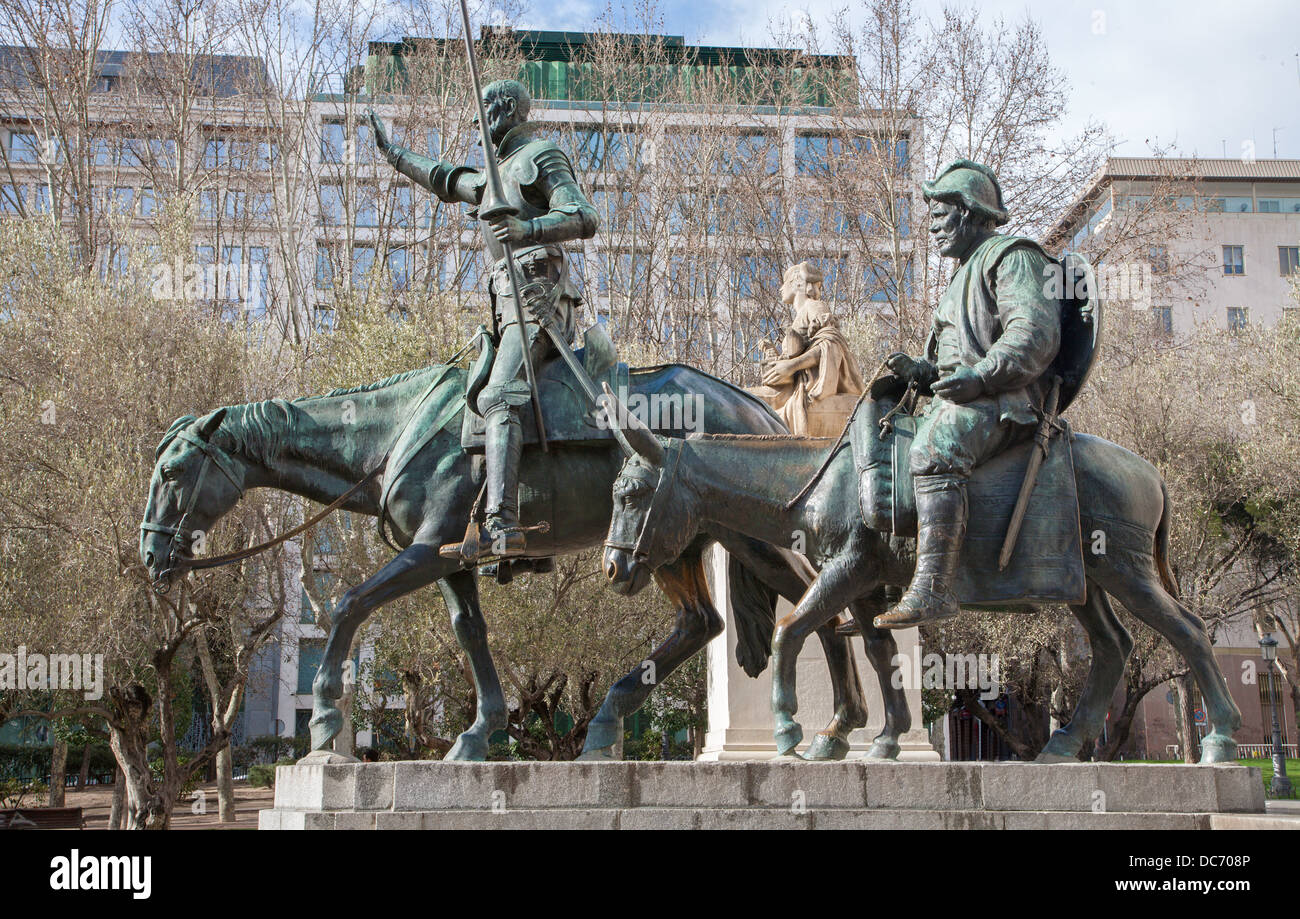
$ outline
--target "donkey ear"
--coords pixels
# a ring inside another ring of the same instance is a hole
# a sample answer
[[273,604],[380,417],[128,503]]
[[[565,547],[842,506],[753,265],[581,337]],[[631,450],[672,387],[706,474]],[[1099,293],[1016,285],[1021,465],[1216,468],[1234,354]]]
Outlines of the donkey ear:
[[227,413],[227,408],[223,407],[215,411],[202,420],[199,435],[202,440],[209,440],[219,427]]
[[603,400],[607,417],[616,438],[628,456],[639,455],[644,459],[656,466],[662,465],[666,457],[666,453],[655,434],[628,410],[626,406],[616,397],[607,383],[602,383],[604,391]]

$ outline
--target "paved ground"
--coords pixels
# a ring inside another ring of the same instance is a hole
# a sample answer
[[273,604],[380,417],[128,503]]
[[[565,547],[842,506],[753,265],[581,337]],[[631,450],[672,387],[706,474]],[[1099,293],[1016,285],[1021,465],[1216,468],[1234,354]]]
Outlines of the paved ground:
[[[199,785],[204,794],[206,814],[193,814],[194,800],[176,805],[170,828],[178,830],[203,829],[256,829],[258,824],[258,810],[272,807],[274,790],[263,788],[251,788],[246,781],[236,781],[234,785],[236,804],[236,823],[221,824],[218,819],[216,782]],[[71,788],[67,790],[65,805],[72,807],[80,806],[84,809],[86,829],[106,829],[112,800],[112,786],[93,786],[83,790]]]

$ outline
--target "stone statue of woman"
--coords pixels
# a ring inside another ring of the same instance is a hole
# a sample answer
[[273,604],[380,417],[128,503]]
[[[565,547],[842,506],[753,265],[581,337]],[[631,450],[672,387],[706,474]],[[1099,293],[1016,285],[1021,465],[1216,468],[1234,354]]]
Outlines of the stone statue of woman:
[[848,412],[865,387],[861,373],[828,303],[823,300],[823,274],[817,267],[806,261],[790,267],[785,273],[781,290],[782,301],[793,308],[795,318],[785,333],[779,354],[769,341],[763,344],[772,356],[762,362],[762,385],[751,390],[774,408],[793,435],[834,436],[840,432]]

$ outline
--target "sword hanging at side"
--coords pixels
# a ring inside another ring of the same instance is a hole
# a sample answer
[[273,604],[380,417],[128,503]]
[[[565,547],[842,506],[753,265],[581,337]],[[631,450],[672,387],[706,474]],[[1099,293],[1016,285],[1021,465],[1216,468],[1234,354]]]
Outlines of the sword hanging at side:
[[1026,470],[998,560],[999,571],[1005,570],[1010,562],[1040,468],[1048,453],[1052,439],[1057,432],[1056,419],[1062,380],[1059,375],[1054,377],[1053,383],[1045,403]]
[[[483,232],[491,232],[490,221],[496,217],[516,214],[518,210],[505,199],[483,100],[480,77],[466,0],[460,0],[465,41],[473,91],[478,111],[478,120],[486,170],[486,187],[479,208],[479,218],[487,225]],[[526,331],[521,298],[521,288],[511,242],[503,243],[504,257],[510,282],[517,333],[520,338],[526,379],[530,390],[539,443],[544,452],[549,452],[539,393]]]

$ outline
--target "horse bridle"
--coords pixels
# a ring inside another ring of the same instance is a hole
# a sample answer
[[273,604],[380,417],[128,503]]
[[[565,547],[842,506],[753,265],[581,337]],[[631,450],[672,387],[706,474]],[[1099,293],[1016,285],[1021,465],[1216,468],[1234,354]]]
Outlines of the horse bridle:
[[631,553],[634,560],[645,561],[649,555],[644,546],[651,527],[651,521],[666,504],[675,484],[678,465],[684,441],[676,438],[668,438],[665,459],[653,492],[651,503],[644,518],[634,543],[630,545],[626,543],[606,539],[603,546]]
[[[200,450],[205,456],[193,489],[175,526],[168,526],[143,520],[140,526],[141,532],[155,532],[169,537],[167,566],[154,581],[154,590],[164,594],[169,588],[170,573],[176,568],[178,547],[185,552],[184,563],[191,568],[214,567],[212,559],[195,560],[188,554],[188,537],[185,537],[186,523],[196,504],[210,466],[215,466],[235,486],[240,498],[244,493],[243,483],[229,454],[207,441],[195,436],[186,430],[179,430],[175,436]],[[181,539],[187,539],[187,546],[178,545]]]
[[[369,473],[304,523],[268,541],[252,547],[218,556],[196,559],[188,555],[182,560],[190,571],[219,567],[248,558],[274,547],[313,527],[341,507],[352,497],[384,472],[393,452],[417,417],[421,407],[443,382],[454,365],[477,340],[477,336],[453,356],[429,385],[407,418],[400,432],[381,460]],[[178,539],[183,538],[186,520],[196,504],[209,464],[215,465],[231,482],[240,494],[237,500],[243,498],[244,488],[230,454],[183,429],[160,444],[158,456],[177,436],[204,452],[205,459],[195,483],[195,487],[175,527],[143,521],[140,530],[170,536],[167,566],[154,582],[154,590],[161,594],[169,589],[171,572],[175,570]],[[387,540],[383,527],[383,501],[382,496],[379,517],[379,534]],[[445,421],[439,421],[433,429],[440,430]]]

